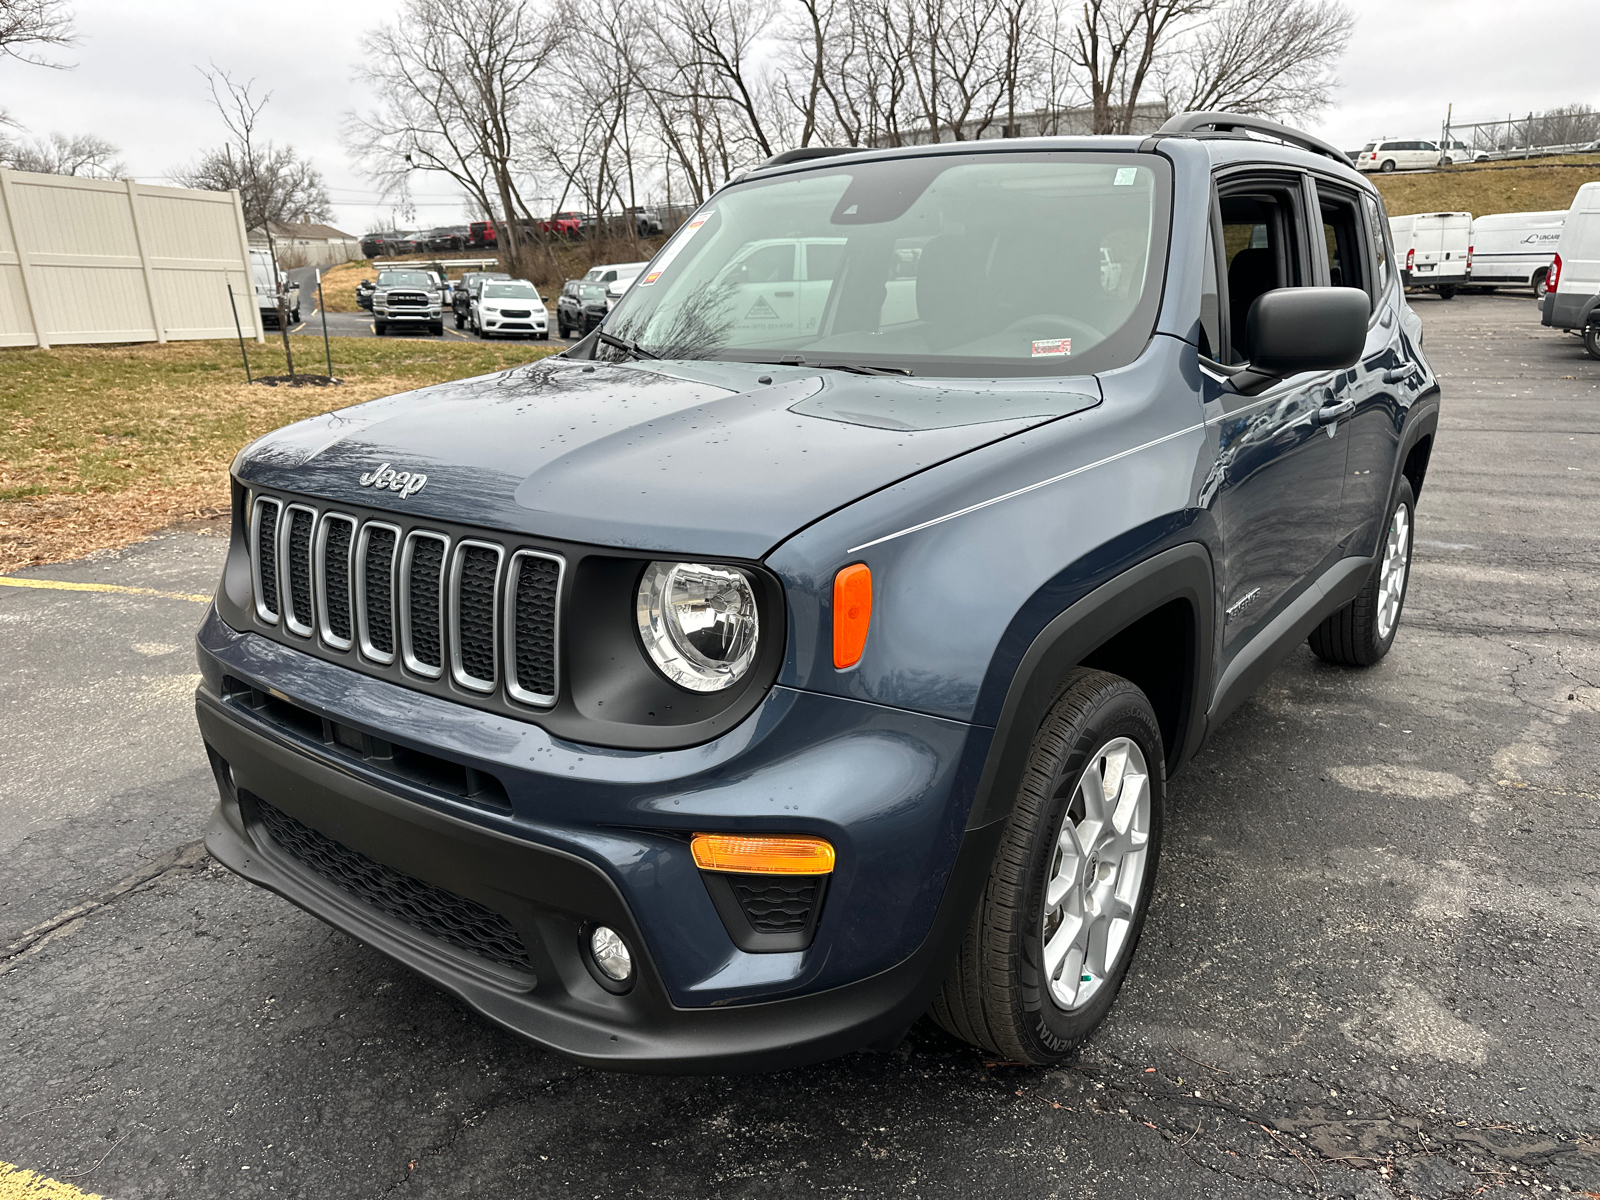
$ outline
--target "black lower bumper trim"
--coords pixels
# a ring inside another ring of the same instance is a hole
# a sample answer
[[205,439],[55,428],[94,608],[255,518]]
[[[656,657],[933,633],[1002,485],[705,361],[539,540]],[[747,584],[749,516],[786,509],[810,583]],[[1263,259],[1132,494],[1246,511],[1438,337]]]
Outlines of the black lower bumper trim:
[[[724,1073],[788,1069],[895,1039],[924,1011],[950,962],[983,886],[1000,832],[999,823],[966,832],[930,934],[911,956],[886,972],[828,991],[754,1004],[685,1008],[671,1004],[624,899],[607,876],[587,862],[552,848],[538,846],[418,804],[299,749],[264,724],[258,727],[202,688],[197,695],[197,717],[218,773],[222,800],[207,829],[206,847],[222,864],[419,973],[507,1029],[588,1066],[653,1073]],[[428,933],[366,901],[281,850],[249,811],[255,795],[323,837],[411,878],[503,915],[524,942],[532,972],[515,970]],[[592,922],[610,925],[638,949],[636,984],[621,996],[597,986],[581,956],[579,932]]]

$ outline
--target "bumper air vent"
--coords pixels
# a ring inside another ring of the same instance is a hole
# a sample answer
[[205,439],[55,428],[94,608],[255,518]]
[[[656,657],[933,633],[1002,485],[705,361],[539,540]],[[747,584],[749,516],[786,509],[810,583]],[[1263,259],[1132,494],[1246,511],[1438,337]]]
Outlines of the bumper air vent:
[[383,913],[441,941],[502,966],[531,975],[532,967],[523,939],[505,917],[484,906],[403,873],[339,843],[247,792],[259,824],[277,847],[304,866]]

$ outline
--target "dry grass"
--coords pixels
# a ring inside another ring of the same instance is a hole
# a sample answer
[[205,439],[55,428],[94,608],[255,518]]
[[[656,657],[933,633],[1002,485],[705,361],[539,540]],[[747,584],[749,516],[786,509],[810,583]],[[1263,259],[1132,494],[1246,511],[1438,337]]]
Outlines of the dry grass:
[[1526,165],[1504,162],[1465,164],[1431,173],[1370,175],[1383,195],[1388,214],[1395,216],[1426,212],[1465,211],[1477,216],[1498,213],[1568,209],[1579,185],[1600,179],[1600,154],[1536,160]]
[[[236,344],[209,342],[0,350],[0,571],[75,558],[96,549],[125,545],[175,521],[219,514],[228,504],[227,468],[238,448],[265,432],[317,413],[436,382],[480,374],[538,358],[551,351],[516,344],[397,339],[338,339],[334,366],[346,383],[336,389],[271,387],[245,384]],[[250,346],[252,369],[259,374],[282,373],[281,346]],[[296,362],[320,370],[321,338],[295,337]]]
[[[371,277],[373,270],[370,263],[363,259],[340,264],[322,272],[323,298],[328,312],[360,312],[355,295],[357,285],[362,278]],[[304,301],[315,298],[302,296],[303,310],[309,313],[311,306]]]

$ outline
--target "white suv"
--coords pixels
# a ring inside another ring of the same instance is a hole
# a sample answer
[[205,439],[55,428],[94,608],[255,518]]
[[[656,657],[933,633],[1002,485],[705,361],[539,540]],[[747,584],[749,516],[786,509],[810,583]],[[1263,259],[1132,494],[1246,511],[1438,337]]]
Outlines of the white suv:
[[1358,156],[1355,165],[1360,171],[1389,173],[1397,169],[1431,168],[1439,165],[1442,155],[1437,142],[1421,140],[1379,140],[1365,145]]

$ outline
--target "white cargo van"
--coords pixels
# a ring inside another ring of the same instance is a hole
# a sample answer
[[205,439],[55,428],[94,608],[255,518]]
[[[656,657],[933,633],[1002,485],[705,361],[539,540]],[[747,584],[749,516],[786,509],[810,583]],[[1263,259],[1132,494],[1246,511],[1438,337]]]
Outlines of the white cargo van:
[[1471,280],[1474,285],[1504,286],[1509,285],[1531,287],[1537,298],[1543,298],[1547,272],[1556,249],[1567,214],[1566,210],[1485,215],[1474,219],[1471,228]]
[[299,285],[289,281],[287,275],[277,268],[269,252],[264,249],[250,249],[250,256],[256,304],[259,310],[263,326],[277,327],[279,315],[279,290],[284,289],[288,316],[291,323],[300,322],[300,304]]
[[1472,217],[1470,213],[1450,212],[1391,217],[1389,222],[1396,257],[1400,261],[1403,286],[1436,290],[1443,300],[1453,299],[1459,287],[1469,281]]
[[1585,183],[1579,188],[1567,213],[1560,240],[1550,268],[1542,312],[1542,324],[1582,334],[1587,352],[1600,360],[1600,181]]

